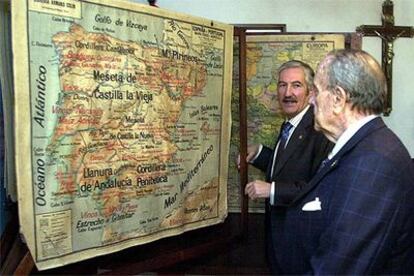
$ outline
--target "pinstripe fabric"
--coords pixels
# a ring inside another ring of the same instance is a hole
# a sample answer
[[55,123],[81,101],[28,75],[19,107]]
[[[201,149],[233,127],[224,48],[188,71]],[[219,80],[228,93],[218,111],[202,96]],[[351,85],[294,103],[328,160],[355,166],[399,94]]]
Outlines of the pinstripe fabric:
[[[276,227],[271,230],[278,233],[278,240],[273,240],[274,247],[279,249],[277,259],[282,272],[288,274],[414,274],[414,206],[414,166],[407,151],[400,141],[384,124],[381,118],[377,118],[367,124],[355,134],[333,159],[328,162],[315,176],[305,190],[283,214],[277,217]],[[308,202],[313,201],[317,196],[321,202],[321,211],[303,211],[301,207]]]

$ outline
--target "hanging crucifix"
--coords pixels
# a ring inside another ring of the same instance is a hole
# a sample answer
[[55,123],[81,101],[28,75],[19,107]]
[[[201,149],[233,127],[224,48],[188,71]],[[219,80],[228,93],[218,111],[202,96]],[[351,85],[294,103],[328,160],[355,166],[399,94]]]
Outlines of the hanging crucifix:
[[391,0],[385,0],[382,6],[382,25],[362,25],[357,27],[356,31],[363,36],[376,36],[382,38],[382,68],[386,77],[387,81],[387,93],[386,106],[384,112],[385,117],[389,115],[392,109],[392,68],[394,52],[393,45],[395,40],[400,37],[414,37],[414,31],[413,27],[405,26],[394,26],[393,3]]

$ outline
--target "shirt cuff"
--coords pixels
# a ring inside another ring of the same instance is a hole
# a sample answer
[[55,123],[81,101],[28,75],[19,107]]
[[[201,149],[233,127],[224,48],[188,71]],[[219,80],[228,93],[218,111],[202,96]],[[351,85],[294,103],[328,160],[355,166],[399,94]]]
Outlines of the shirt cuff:
[[270,199],[269,198],[270,205],[274,205],[274,201],[275,189],[275,182],[273,182],[275,181],[271,182]]

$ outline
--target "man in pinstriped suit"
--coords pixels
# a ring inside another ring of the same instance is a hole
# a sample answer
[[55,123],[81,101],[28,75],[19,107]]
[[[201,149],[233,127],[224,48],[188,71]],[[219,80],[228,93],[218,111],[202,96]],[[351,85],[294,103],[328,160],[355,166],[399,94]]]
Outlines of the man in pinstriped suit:
[[386,97],[386,80],[379,64],[366,52],[358,50],[339,50],[329,53],[319,65],[315,80],[317,91],[311,101],[314,107],[316,129],[321,130],[328,139],[335,143],[326,163],[288,207],[284,217],[278,217],[279,236],[275,243],[277,258],[283,274],[406,274],[414,274],[414,174],[414,166],[406,149],[399,139],[384,123],[379,115],[383,110]]

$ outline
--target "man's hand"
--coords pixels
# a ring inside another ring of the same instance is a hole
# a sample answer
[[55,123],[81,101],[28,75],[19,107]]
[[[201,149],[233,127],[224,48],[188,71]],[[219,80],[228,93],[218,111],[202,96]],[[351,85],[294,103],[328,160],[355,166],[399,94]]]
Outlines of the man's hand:
[[248,183],[245,188],[245,194],[249,196],[250,199],[254,200],[258,198],[268,198],[270,197],[271,183],[266,182],[259,180],[255,180],[255,181]]
[[[260,148],[260,145],[256,144],[254,145],[249,145],[247,149],[247,151],[246,162],[248,163],[255,157],[258,152]],[[237,166],[239,170],[240,168],[240,153],[237,158]]]

